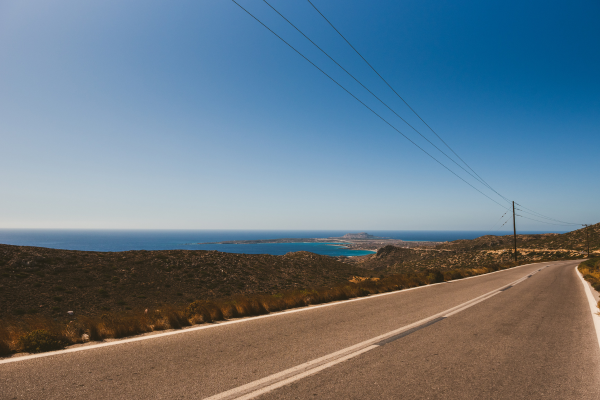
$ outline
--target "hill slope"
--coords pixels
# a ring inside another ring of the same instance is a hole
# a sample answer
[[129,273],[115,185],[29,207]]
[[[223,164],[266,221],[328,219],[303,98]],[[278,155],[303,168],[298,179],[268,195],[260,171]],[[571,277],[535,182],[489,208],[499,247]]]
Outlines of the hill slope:
[[[514,235],[497,236],[487,235],[471,240],[460,240],[439,244],[431,248],[404,249],[392,246],[386,246],[378,250],[377,254],[354,258],[347,261],[366,269],[376,270],[380,273],[389,273],[418,271],[428,269],[471,268],[511,263],[514,259],[513,251]],[[587,250],[587,239],[589,234],[591,252],[600,250],[600,224],[596,224],[590,227],[563,234],[552,233],[529,235],[517,235],[518,258],[519,262],[529,262],[570,258],[581,258],[583,250]]]
[[214,251],[192,251],[184,250],[162,251],[134,251],[107,253],[0,245],[0,317],[17,314],[40,314],[55,317],[70,311],[92,314],[108,310],[144,309],[165,304],[185,304],[197,299],[212,299],[238,294],[273,293],[288,289],[325,286],[348,280],[355,275],[364,275],[365,271],[332,258],[306,252],[289,253],[283,256],[233,254]]

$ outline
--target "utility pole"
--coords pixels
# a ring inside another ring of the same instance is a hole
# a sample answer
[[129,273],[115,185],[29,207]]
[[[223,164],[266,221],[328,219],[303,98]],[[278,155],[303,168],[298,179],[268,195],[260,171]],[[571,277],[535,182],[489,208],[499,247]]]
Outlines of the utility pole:
[[516,231],[516,227],[515,208],[514,201],[512,202],[513,214],[513,221],[514,241],[514,261],[517,262],[517,244]]
[[586,227],[587,245],[587,255],[588,259],[590,255],[590,248],[589,233],[589,229],[590,225],[586,224],[584,226]]

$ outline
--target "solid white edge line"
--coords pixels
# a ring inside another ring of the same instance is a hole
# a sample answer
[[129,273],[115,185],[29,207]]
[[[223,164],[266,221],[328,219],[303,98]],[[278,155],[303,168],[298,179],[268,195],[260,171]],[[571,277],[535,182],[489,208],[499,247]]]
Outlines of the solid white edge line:
[[380,347],[377,343],[423,325],[440,317],[446,318],[456,314],[501,293],[502,289],[517,285],[541,270],[541,269],[475,298],[428,317],[375,337],[318,358],[251,382],[211,396],[203,400],[245,400],[250,399],[311,375],[329,367],[350,359],[366,352]]
[[253,317],[244,317],[239,319],[222,322],[217,322],[210,325],[204,325],[191,327],[173,331],[151,334],[101,343],[69,348],[62,350],[22,356],[16,356],[4,359],[0,359],[0,365],[10,363],[76,352],[91,350],[99,348],[135,342],[153,339],[168,336],[182,334],[205,329],[210,329],[233,324],[247,322],[265,318],[274,317],[299,312],[309,311],[314,309],[339,305],[357,301],[367,300],[383,296],[405,293],[414,290],[422,289],[437,285],[454,283],[470,279],[488,276],[495,273],[515,270],[515,269],[542,263],[532,263],[523,265],[479,275],[469,277],[445,282],[437,283],[399,290],[346,300],[336,301],[324,304],[307,306]]
[[587,299],[589,303],[591,313],[594,325],[599,346],[600,348],[600,317],[598,314],[599,310],[597,304],[593,295],[590,287],[583,277],[583,276],[578,269],[578,264],[575,269],[577,275],[583,284]]

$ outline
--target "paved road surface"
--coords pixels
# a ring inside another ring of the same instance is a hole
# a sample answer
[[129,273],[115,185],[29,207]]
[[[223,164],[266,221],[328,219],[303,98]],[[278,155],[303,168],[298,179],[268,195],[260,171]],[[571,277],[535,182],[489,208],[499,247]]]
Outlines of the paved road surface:
[[539,399],[600,399],[600,350],[583,286],[575,271],[576,261],[536,264],[468,279],[294,312],[285,313],[168,336],[75,352],[0,364],[0,399],[158,399],[249,398],[260,392],[259,399]]

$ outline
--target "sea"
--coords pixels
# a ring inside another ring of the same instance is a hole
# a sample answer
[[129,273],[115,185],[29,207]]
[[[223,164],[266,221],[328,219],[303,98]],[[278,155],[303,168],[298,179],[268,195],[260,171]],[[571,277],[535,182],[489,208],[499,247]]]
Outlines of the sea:
[[[321,238],[340,237],[348,233],[359,233],[359,231],[309,230],[58,230],[36,229],[0,229],[0,243],[3,244],[73,250],[112,252],[135,250],[173,250],[177,249],[196,250],[214,250],[233,253],[282,255],[289,252],[306,251],[329,256],[359,256],[373,253],[371,251],[346,249],[338,243],[304,243],[300,240],[296,243],[242,244],[200,244],[239,240],[260,240],[290,238]],[[388,230],[384,231],[365,231],[375,236],[408,241],[451,241],[461,239],[472,239],[485,235],[506,235],[512,233],[508,231],[483,231]],[[549,233],[538,231],[521,231],[520,234]]]

